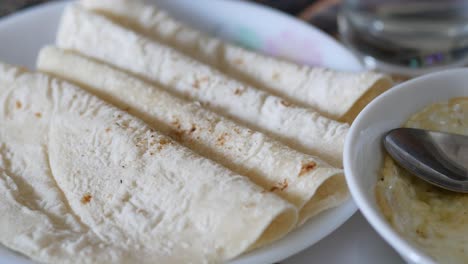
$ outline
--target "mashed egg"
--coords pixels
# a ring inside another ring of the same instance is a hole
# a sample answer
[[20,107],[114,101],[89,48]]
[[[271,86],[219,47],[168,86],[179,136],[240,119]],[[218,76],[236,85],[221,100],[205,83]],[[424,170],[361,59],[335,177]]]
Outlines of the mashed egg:
[[[387,154],[376,189],[376,195],[379,206],[387,219],[397,231],[440,263],[468,263],[468,194],[464,194],[447,191],[431,185],[413,175],[398,165]],[[430,105],[412,117],[406,122],[405,127],[417,128],[468,135],[468,96]]]

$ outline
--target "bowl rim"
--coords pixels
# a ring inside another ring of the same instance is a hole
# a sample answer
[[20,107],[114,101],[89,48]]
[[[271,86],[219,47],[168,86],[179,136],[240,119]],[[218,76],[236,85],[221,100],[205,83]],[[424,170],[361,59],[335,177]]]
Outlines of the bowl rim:
[[441,79],[446,78],[452,75],[458,75],[462,74],[468,77],[468,68],[460,68],[456,69],[451,69],[424,75],[401,83],[391,88],[377,97],[362,110],[352,124],[345,140],[343,159],[345,176],[351,194],[358,207],[366,219],[379,235],[397,251],[404,259],[413,263],[436,263],[435,261],[416,246],[401,236],[381,215],[371,204],[357,179],[358,176],[354,174],[355,167],[352,162],[352,154],[356,145],[355,142],[363,122],[376,106],[387,100],[388,96],[402,93],[410,87],[416,86],[420,86],[435,79]]

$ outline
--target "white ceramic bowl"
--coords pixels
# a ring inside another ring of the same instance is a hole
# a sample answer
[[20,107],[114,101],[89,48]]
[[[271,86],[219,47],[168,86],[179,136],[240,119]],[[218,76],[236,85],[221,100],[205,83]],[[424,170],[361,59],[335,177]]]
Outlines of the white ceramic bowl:
[[374,190],[382,164],[384,151],[381,142],[383,134],[390,129],[400,127],[413,114],[421,110],[428,105],[455,97],[468,96],[468,69],[455,69],[426,75],[403,83],[396,86],[378,97],[367,106],[359,115],[352,125],[346,139],[344,154],[344,166],[346,177],[352,196],[365,217],[381,236],[409,263],[435,263],[431,258],[396,232],[386,220],[380,211],[375,199]]

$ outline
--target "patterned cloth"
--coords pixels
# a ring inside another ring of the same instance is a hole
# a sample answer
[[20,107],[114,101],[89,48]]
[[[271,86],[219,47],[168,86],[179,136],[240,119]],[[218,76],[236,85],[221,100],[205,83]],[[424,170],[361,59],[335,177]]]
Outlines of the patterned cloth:
[[[341,0],[250,0],[278,9],[307,21],[332,35],[335,35],[337,30],[336,23],[336,14]],[[13,12],[17,10],[53,0],[0,0],[0,17]]]

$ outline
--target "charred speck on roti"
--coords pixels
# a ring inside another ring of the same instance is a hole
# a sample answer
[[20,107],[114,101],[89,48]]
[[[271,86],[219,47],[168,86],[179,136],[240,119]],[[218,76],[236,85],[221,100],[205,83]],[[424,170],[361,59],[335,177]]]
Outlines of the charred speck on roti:
[[281,100],[280,102],[283,106],[288,107],[292,106],[292,103],[289,102],[285,100]]
[[315,168],[317,164],[315,162],[311,161],[309,162],[308,162],[302,165],[301,169],[298,176],[302,176],[306,174]]
[[209,80],[209,78],[208,77],[204,77],[200,79],[196,79],[192,85],[195,89],[199,89],[200,88],[200,84],[203,82],[205,82]]
[[195,124],[192,124],[191,129],[190,127],[189,133],[191,133],[195,132],[197,128]]
[[221,146],[223,146],[225,144],[226,140],[226,138],[228,135],[227,133],[223,133],[220,137],[217,138],[217,144]]
[[172,122],[171,123],[176,129],[180,129],[181,127],[180,121],[177,119],[176,119]]
[[159,141],[158,151],[161,151],[164,147],[166,145],[171,143],[171,141],[169,139],[165,138],[161,138]]
[[270,188],[270,192],[279,191],[283,191],[288,187],[288,183],[287,179],[283,179],[285,180],[283,182],[279,182],[274,186]]
[[83,204],[87,204],[91,201],[92,197],[91,194],[88,193],[84,195],[83,196],[81,199],[81,203]]
[[245,87],[240,87],[236,89],[235,88],[234,94],[239,96],[243,94],[245,91]]
[[209,102],[199,102],[201,106],[206,107],[210,107],[211,105],[211,103]]
[[22,103],[20,101],[16,101],[16,108],[21,109],[22,107]]
[[172,138],[177,141],[181,141],[183,138],[183,133],[184,135],[183,131],[178,130],[174,130],[170,132],[169,136]]

